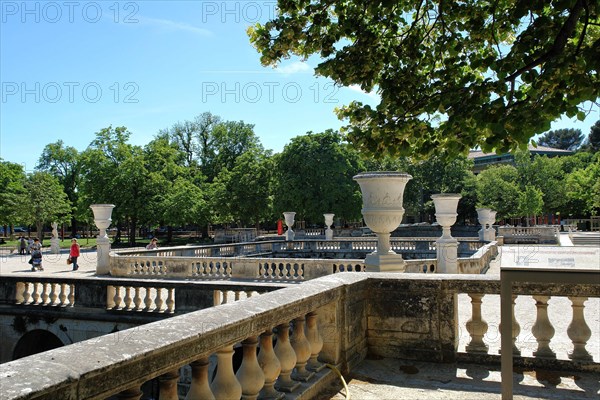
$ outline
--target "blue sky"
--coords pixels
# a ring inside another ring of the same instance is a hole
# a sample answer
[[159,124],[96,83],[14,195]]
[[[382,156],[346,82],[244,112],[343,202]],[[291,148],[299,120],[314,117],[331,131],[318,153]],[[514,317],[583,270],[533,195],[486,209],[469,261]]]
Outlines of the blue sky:
[[[263,22],[274,15],[275,1],[244,1],[1,1],[0,50],[0,79],[2,86],[0,109],[0,156],[4,160],[23,164],[28,172],[33,169],[45,145],[61,139],[82,152],[93,139],[96,132],[107,126],[126,126],[132,133],[131,142],[140,145],[148,143],[159,130],[209,111],[227,120],[241,120],[255,125],[255,131],[264,146],[278,152],[294,137],[310,131],[318,132],[330,128],[338,129],[343,123],[333,113],[334,108],[355,100],[376,104],[377,97],[353,88],[338,88],[328,79],[315,77],[312,71],[318,60],[310,59],[305,63],[291,58],[275,69],[261,67],[257,51],[250,45],[246,32],[247,27],[259,21]],[[586,136],[599,114],[597,106],[584,122],[565,120],[553,124],[552,128],[579,128]]]

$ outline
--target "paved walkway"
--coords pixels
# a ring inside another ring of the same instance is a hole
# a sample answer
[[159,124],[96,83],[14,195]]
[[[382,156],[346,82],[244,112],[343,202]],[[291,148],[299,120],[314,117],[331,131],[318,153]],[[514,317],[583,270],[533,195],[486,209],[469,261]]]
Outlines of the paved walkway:
[[61,276],[91,276],[95,274],[97,258],[97,254],[95,250],[90,250],[82,249],[81,255],[78,259],[79,268],[78,271],[72,271],[72,266],[67,264],[68,250],[64,250],[59,254],[50,254],[48,247],[43,250],[43,263],[44,271],[31,272],[31,265],[28,265],[29,255],[20,255],[16,253],[9,254],[8,249],[3,248],[0,254],[0,275],[14,276],[35,274],[54,277]]

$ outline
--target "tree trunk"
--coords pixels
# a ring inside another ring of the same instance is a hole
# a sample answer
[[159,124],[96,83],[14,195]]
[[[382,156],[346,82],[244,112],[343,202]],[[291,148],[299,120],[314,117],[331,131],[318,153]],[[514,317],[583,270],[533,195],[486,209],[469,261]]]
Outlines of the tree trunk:
[[129,245],[133,247],[134,246],[136,245],[136,230],[137,220],[134,218],[132,218],[130,223],[129,238]]
[[167,225],[167,243],[172,243],[173,233],[173,228],[170,224],[168,227]]

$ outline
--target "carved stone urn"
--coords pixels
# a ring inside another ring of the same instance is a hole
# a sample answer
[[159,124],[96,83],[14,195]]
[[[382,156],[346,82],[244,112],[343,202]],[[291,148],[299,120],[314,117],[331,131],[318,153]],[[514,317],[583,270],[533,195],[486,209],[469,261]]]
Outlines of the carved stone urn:
[[89,207],[92,209],[94,216],[94,221],[99,230],[99,234],[97,238],[97,263],[96,274],[110,274],[110,262],[109,258],[110,246],[110,241],[106,232],[112,221],[111,217],[112,215],[112,211],[115,206],[111,204],[94,204]]
[[478,216],[478,220],[482,227],[482,229],[478,232],[480,241],[486,241],[486,226],[490,217],[491,209],[487,208],[478,208],[476,209]]
[[333,230],[330,228],[333,223],[333,221],[335,214],[331,213],[325,213],[323,215],[325,219],[326,230],[325,231],[325,239],[328,240],[332,240],[333,238]]
[[403,195],[407,182],[413,177],[408,174],[397,172],[365,172],[352,177],[360,185],[363,201],[363,207],[361,211],[366,224],[378,237],[377,249],[365,258],[366,271],[405,272],[405,263],[401,255],[391,250],[390,241],[391,232],[399,226],[404,215],[403,200]]
[[286,241],[293,241],[294,239],[295,234],[292,228],[295,222],[294,218],[296,213],[294,212],[284,212],[283,214],[285,219],[285,223],[287,227],[286,234]]
[[437,222],[442,226],[442,236],[436,240],[437,266],[437,271],[441,273],[458,273],[457,256],[458,241],[451,236],[451,226],[456,222],[458,202],[462,196],[458,194],[437,194],[430,196],[434,202],[436,212],[435,214]]

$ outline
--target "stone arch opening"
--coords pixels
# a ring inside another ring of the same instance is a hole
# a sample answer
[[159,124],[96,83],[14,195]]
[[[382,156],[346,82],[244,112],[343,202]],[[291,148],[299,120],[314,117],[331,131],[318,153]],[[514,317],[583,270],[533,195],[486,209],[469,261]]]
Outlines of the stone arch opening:
[[64,344],[57,336],[50,332],[45,330],[38,329],[28,332],[20,338],[15,347],[13,353],[13,360],[21,358],[53,349],[64,346]]

